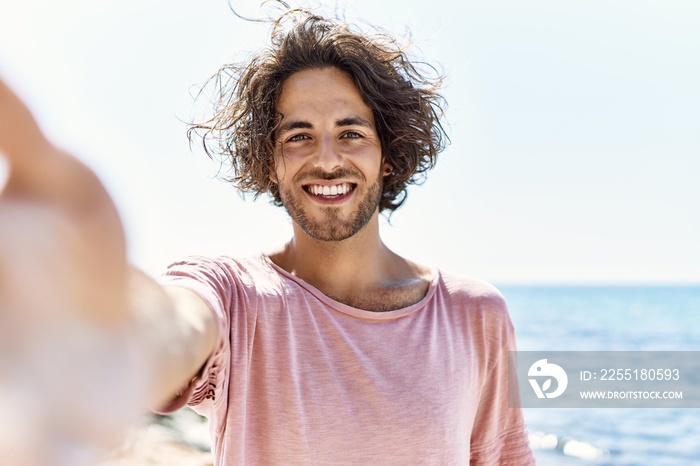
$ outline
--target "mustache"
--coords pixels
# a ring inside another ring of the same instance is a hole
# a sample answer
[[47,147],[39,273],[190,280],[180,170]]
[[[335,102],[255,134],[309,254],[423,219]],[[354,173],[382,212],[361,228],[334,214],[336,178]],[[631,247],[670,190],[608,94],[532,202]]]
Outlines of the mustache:
[[327,181],[344,178],[347,179],[356,179],[361,178],[356,171],[346,167],[342,167],[330,172],[329,172],[319,168],[314,168],[299,174],[296,181],[301,182],[315,180],[322,180]]

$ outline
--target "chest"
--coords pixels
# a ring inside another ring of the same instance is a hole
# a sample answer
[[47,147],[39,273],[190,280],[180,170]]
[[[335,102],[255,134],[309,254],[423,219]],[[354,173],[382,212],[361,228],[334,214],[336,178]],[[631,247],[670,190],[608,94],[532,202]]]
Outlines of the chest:
[[251,403],[255,405],[256,418],[249,421],[261,431],[272,429],[280,433],[280,438],[269,440],[287,445],[314,445],[308,452],[332,454],[334,450],[353,451],[353,444],[361,442],[365,453],[386,448],[387,443],[422,449],[468,441],[484,375],[474,338],[445,314],[450,310],[425,309],[413,316],[386,322],[369,321],[292,308],[290,312],[260,316],[252,343],[249,376]]
[[429,281],[425,280],[417,280],[415,282],[379,289],[366,293],[351,293],[345,296],[332,296],[335,300],[355,308],[379,312],[384,312],[408,307],[422,300],[428,290],[429,285]]

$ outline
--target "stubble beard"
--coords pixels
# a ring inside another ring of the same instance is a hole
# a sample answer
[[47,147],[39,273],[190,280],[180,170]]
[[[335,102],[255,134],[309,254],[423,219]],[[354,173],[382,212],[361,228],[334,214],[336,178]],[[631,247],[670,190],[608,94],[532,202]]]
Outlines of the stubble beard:
[[368,187],[367,193],[361,201],[359,206],[349,219],[345,220],[340,217],[341,208],[332,206],[323,207],[323,218],[317,221],[313,219],[304,211],[301,201],[298,196],[280,185],[279,190],[282,201],[288,213],[294,222],[308,235],[315,240],[332,242],[333,241],[342,241],[355,235],[369,222],[380,205],[382,194],[383,179],[381,175]]

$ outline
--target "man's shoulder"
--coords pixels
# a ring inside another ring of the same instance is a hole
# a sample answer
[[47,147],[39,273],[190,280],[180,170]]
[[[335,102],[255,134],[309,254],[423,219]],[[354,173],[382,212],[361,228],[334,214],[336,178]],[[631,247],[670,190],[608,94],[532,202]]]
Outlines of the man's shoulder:
[[472,276],[455,273],[439,269],[440,277],[446,291],[451,295],[457,297],[468,298],[472,300],[487,301],[492,301],[495,303],[504,303],[504,298],[500,291],[491,283],[483,279]]
[[506,301],[500,291],[491,283],[483,279],[470,276],[441,271],[440,275],[443,286],[443,292],[447,294],[446,307],[450,314],[456,318],[455,322],[463,322],[470,329],[492,335],[512,331],[512,325]]
[[236,282],[240,284],[248,284],[274,282],[278,277],[266,256],[262,254],[244,256],[216,255],[211,256],[195,255],[188,256],[181,260],[171,263],[164,272],[164,276],[181,276],[215,282]]

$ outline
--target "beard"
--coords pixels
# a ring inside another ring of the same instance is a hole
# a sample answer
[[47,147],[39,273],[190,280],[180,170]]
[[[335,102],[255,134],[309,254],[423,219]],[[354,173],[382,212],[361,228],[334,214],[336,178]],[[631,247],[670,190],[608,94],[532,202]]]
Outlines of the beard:
[[[279,191],[282,202],[293,221],[299,225],[305,233],[315,240],[324,241],[340,241],[350,238],[362,229],[370,220],[379,207],[382,197],[383,177],[380,173],[375,181],[368,186],[367,192],[356,209],[347,220],[340,217],[341,207],[328,206],[322,207],[322,218],[318,220],[314,219],[303,209],[301,197],[280,184]],[[336,179],[346,175],[345,171],[337,173],[329,174],[321,174],[310,173],[305,176],[314,175],[325,180]]]

